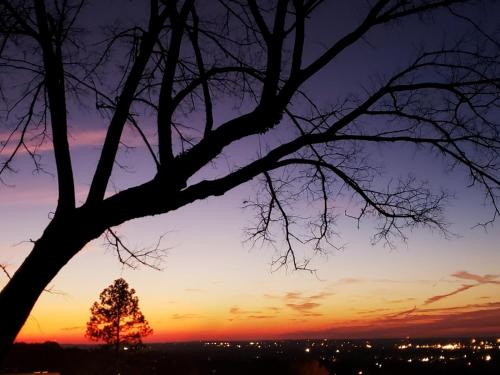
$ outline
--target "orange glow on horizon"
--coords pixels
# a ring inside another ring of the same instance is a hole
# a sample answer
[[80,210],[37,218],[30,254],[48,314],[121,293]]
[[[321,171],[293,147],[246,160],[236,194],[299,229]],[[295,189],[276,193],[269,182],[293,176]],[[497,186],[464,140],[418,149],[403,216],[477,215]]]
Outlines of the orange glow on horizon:
[[[500,307],[492,309],[468,309],[448,315],[443,315],[442,311],[430,314],[410,314],[399,317],[395,315],[380,315],[375,318],[352,320],[340,320],[334,321],[326,319],[297,322],[296,318],[284,317],[277,316],[270,319],[252,319],[237,321],[228,321],[227,316],[206,320],[200,319],[196,322],[180,324],[175,324],[171,321],[153,328],[154,334],[144,339],[145,343],[163,342],[225,340],[229,341],[316,338],[382,338],[411,336],[416,337],[447,336],[467,336],[482,335],[487,336],[500,333],[500,323],[497,318],[500,313]],[[41,332],[40,327],[32,322],[28,322],[23,329],[16,341],[21,342],[35,342],[54,341],[64,344],[90,344],[94,343],[84,337],[85,330],[84,325],[69,327],[63,330],[54,327]],[[460,327],[460,322],[466,318],[469,325]]]

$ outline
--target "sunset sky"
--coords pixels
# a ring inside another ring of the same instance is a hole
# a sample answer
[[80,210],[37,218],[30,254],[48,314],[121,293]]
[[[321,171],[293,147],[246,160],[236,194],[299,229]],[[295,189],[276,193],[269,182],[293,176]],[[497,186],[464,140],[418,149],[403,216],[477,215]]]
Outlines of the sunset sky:
[[[328,254],[315,256],[310,265],[316,272],[273,269],[271,263],[277,251],[269,246],[252,245],[246,241],[245,229],[252,225],[254,214],[242,206],[259,190],[259,181],[253,181],[221,197],[207,199],[163,216],[135,220],[116,229],[133,249],[152,246],[163,235],[161,246],[167,250],[160,272],[143,267],[133,270],[122,266],[101,237],[88,245],[51,281],[49,292],[43,293],[17,340],[31,342],[51,340],[63,343],[88,343],[84,335],[90,307],[101,291],[119,277],[123,277],[138,293],[141,309],[154,331],[147,342],[214,339],[247,339],[317,337],[348,338],[500,335],[500,232],[498,222],[483,228],[475,225],[491,218],[491,207],[485,204],[483,193],[475,188],[467,188],[466,176],[457,171],[449,171],[429,154],[415,153],[413,149],[374,147],[370,154],[390,171],[386,179],[409,171],[431,182],[438,189],[442,187],[456,193],[447,207],[446,216],[450,224],[449,239],[437,232],[418,230],[409,233],[407,242],[395,241],[395,248],[371,243],[375,223],[363,220],[358,228],[355,220],[344,215],[352,203],[348,196],[339,196],[334,204],[339,215],[335,230],[339,235],[335,240],[340,249],[332,249]],[[7,175],[7,185],[0,185],[0,262],[12,274],[31,249],[30,240],[38,238],[49,220],[57,199],[57,180],[48,173],[34,174],[28,155],[18,155],[15,166],[19,173]],[[398,66],[412,51],[400,51],[398,46],[419,36],[425,40],[437,29],[446,32],[447,24],[430,25],[422,35],[410,25],[400,33],[393,28],[372,34],[370,40],[359,50],[350,51],[324,74],[337,83],[333,88],[319,78],[307,86],[322,102],[360,86],[388,60]],[[106,122],[92,112],[91,108],[76,111],[70,116],[71,132],[70,142],[77,183],[77,199],[83,203],[105,133]],[[145,180],[154,174],[153,166],[134,129],[125,132],[126,143],[137,148],[120,154],[119,161],[130,169],[115,171],[109,193]],[[325,11],[310,33],[311,40],[325,33],[332,39],[359,19],[360,9],[340,7],[340,30],[330,30]],[[219,160],[215,168],[226,168],[256,154],[256,140],[228,149],[229,160]],[[50,144],[38,149],[47,172],[55,172]],[[230,104],[220,103],[216,121],[231,116]],[[131,15],[139,9],[137,4],[127,4],[124,13]],[[6,139],[8,130],[0,123],[0,142]],[[0,287],[6,283],[8,277],[0,273]],[[309,46],[312,56],[319,44]]]
[[[105,248],[103,239],[98,239],[89,245],[63,269],[51,284],[51,292],[42,295],[18,339],[22,341],[54,340],[67,343],[86,342],[83,336],[91,305],[101,291],[118,277],[124,277],[137,292],[142,310],[156,332],[146,341],[172,341],[176,340],[309,337],[361,337],[475,335],[500,333],[500,250],[500,234],[497,227],[490,227],[488,232],[472,226],[489,215],[486,207],[481,208],[481,196],[462,191],[448,209],[451,229],[456,235],[447,240],[437,233],[418,231],[410,234],[407,243],[397,243],[396,249],[370,244],[372,225],[368,221],[358,230],[351,219],[339,218],[338,230],[344,250],[333,250],[327,255],[314,258],[312,266],[318,270],[316,274],[282,269],[272,272],[270,263],[275,255],[272,248],[246,245],[244,230],[253,220],[251,213],[242,209],[242,202],[258,187],[256,183],[239,188],[223,197],[197,203],[171,215],[134,221],[119,228],[129,243],[138,248],[154,245],[159,236],[164,235],[163,247],[168,248],[162,271],[146,269],[132,270],[122,267],[113,253]],[[0,203],[2,215],[1,261],[12,272],[31,248],[26,241],[37,236],[45,224],[54,200],[54,181],[49,175],[30,176],[29,169],[12,177],[15,188],[3,187]],[[93,150],[94,145],[75,146],[76,153]]]

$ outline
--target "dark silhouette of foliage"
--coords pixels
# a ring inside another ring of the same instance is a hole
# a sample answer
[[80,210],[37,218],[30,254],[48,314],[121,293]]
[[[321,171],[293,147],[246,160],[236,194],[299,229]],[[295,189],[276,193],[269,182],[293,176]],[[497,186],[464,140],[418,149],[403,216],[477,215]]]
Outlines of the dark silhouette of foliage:
[[[375,0],[370,2],[310,0],[170,0],[138,2],[149,9],[123,17],[124,12],[107,12],[107,27],[97,31],[89,12],[103,4],[132,4],[128,2],[88,2],[84,0],[0,0],[0,116],[7,132],[0,146],[0,183],[6,184],[20,154],[28,155],[36,171],[44,171],[39,150],[44,149],[53,156],[58,190],[53,215],[24,262],[11,276],[0,294],[0,358],[8,350],[43,290],[70,259],[94,239],[104,236],[125,265],[158,264],[159,246],[136,250],[125,245],[115,228],[129,220],[173,212],[201,199],[218,196],[252,180],[261,182],[262,190],[244,206],[255,210],[257,220],[248,230],[249,240],[274,244],[279,251],[273,265],[309,270],[311,257],[337,245],[334,224],[339,215],[354,219],[354,225],[367,218],[376,222],[373,240],[389,243],[415,228],[429,228],[448,234],[444,210],[451,194],[410,174],[387,176],[369,154],[376,146],[389,150],[399,146],[414,149],[416,154],[432,155],[447,169],[462,171],[468,185],[480,188],[492,213],[485,225],[498,217],[500,143],[498,113],[500,102],[500,43],[495,25],[481,23],[481,14],[495,14],[495,2],[471,0]],[[418,40],[433,17],[449,29],[441,43],[412,40],[408,58],[372,66],[366,60],[361,66],[377,70],[359,86],[359,72],[341,73],[359,88],[345,93],[332,73],[353,51],[370,49],[370,39],[387,48],[386,37],[402,30]],[[90,168],[91,180],[83,202],[77,199],[67,119],[82,109],[99,113],[107,124],[98,162]],[[134,129],[149,155],[152,174],[109,193],[114,166],[119,166],[119,152],[127,147],[122,137],[126,128]],[[340,19],[343,13],[328,8],[340,4],[353,9],[351,20]],[[327,83],[330,91],[319,99],[311,81]],[[316,20],[328,15],[328,25],[313,37]],[[336,198],[350,198],[349,210],[337,212]],[[244,143],[256,147],[232,159],[230,154]],[[302,258],[296,250],[306,245],[313,249]],[[300,208],[303,201],[309,202],[308,211]],[[412,171],[414,166],[410,160],[405,170]],[[465,38],[454,34],[463,29]]]
[[135,289],[129,289],[128,283],[122,278],[119,278],[100,293],[99,302],[95,301],[90,310],[92,315],[87,323],[86,337],[94,341],[101,341],[114,346],[117,351],[121,346],[126,345],[137,345],[142,343],[142,338],[153,333],[153,331],[139,308],[139,300],[135,293]]

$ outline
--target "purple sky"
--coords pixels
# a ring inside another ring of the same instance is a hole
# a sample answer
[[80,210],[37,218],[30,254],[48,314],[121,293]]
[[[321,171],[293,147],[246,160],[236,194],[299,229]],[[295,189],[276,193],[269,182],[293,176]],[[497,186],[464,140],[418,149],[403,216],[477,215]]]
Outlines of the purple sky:
[[[147,269],[130,270],[121,266],[112,251],[106,250],[102,239],[94,240],[64,268],[50,285],[59,293],[42,295],[21,335],[24,340],[55,339],[68,342],[81,341],[90,306],[102,289],[122,275],[138,292],[143,311],[157,333],[150,340],[194,339],[214,337],[289,336],[380,336],[423,335],[459,332],[500,334],[498,317],[500,282],[500,233],[497,222],[484,230],[473,225],[490,218],[492,211],[477,188],[466,188],[466,176],[459,170],[448,171],[435,155],[403,147],[376,146],[362,150],[373,163],[384,167],[386,171],[379,178],[379,183],[410,173],[431,183],[438,190],[443,187],[457,195],[447,206],[446,216],[454,234],[448,240],[431,231],[418,230],[408,233],[408,242],[396,241],[396,248],[371,243],[374,222],[365,219],[358,229],[355,221],[343,214],[358,208],[348,194],[337,197],[333,203],[338,214],[336,243],[345,247],[313,259],[312,267],[319,270],[316,274],[281,269],[272,273],[270,264],[276,253],[272,246],[252,247],[245,241],[244,229],[255,220],[251,211],[242,209],[246,200],[255,196],[260,187],[259,181],[253,181],[219,198],[211,198],[159,217],[134,220],[117,229],[133,247],[150,247],[159,236],[165,235],[163,245],[169,249],[160,272]],[[373,87],[380,79],[407,63],[422,43],[429,45],[442,43],[436,34],[451,39],[468,28],[465,24],[446,22],[440,13],[434,19],[412,20],[408,23],[376,30],[361,44],[348,50],[323,72],[305,86],[321,108]],[[32,174],[33,167],[26,152],[19,154],[14,165],[19,173],[8,175],[6,181],[10,186],[0,185],[0,261],[13,273],[30,249],[29,239],[38,238],[56,204],[55,170],[49,144],[38,149],[47,173]],[[95,115],[94,97],[85,97],[87,108],[70,104],[71,148],[77,188],[77,201],[84,202],[107,126],[106,118]],[[307,54],[312,58],[361,19],[366,5],[364,1],[327,2],[311,23],[306,45]],[[108,193],[146,181],[154,175],[154,164],[134,130],[130,128],[125,131],[124,141],[135,149],[121,150],[118,161],[127,168],[115,167]],[[258,152],[292,135],[285,124],[269,134],[243,141],[226,149],[213,165],[207,166],[197,178],[220,175],[257,157]],[[82,19],[95,34],[98,25],[109,25],[111,16],[118,13],[125,22],[147,14],[142,2],[102,1],[89,6]],[[248,103],[234,109],[235,100],[224,99],[216,103],[215,124],[245,110]],[[192,126],[191,135],[198,136],[203,118],[198,112],[178,119]],[[141,123],[147,135],[154,139],[153,118],[146,116]],[[0,124],[0,141],[6,137],[8,125]],[[497,20],[485,17],[486,27]],[[489,325],[476,327],[483,317]],[[442,323],[451,318],[449,327]]]

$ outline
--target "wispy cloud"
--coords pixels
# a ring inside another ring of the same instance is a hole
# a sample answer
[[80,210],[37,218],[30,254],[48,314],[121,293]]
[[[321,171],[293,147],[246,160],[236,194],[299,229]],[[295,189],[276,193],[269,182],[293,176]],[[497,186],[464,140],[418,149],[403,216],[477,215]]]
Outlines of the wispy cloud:
[[339,280],[338,280],[336,284],[340,285],[351,284],[356,284],[365,282],[367,280],[360,278],[355,278],[350,277],[346,278],[343,278]]
[[273,307],[265,309],[267,311],[253,310],[246,310],[242,309],[238,306],[232,306],[229,311],[232,317],[227,320],[232,321],[242,319],[271,319],[276,317],[275,312],[279,311],[279,308],[275,308]]
[[[297,313],[301,314],[302,316],[313,317],[322,316],[323,314],[313,310],[315,310],[321,306],[321,301],[329,298],[333,293],[325,291],[315,294],[306,294],[302,292],[292,291],[284,293],[283,295],[275,295],[265,294],[264,297],[276,300],[280,300],[283,304],[283,308],[288,308]],[[282,309],[282,308],[272,307],[276,312]]]
[[395,313],[386,315],[386,317],[393,318],[403,317],[407,317],[411,314],[415,312],[417,309],[417,307],[416,306],[411,309]]
[[234,306],[230,308],[229,313],[233,315],[246,315],[257,314],[261,314],[261,311],[257,310],[244,310],[237,306]]
[[[106,129],[87,129],[85,130],[76,130],[70,133],[68,140],[71,147],[97,146],[102,145],[106,134]],[[51,151],[53,147],[50,136],[44,138],[37,133],[35,134],[26,133],[23,139],[25,146],[32,152],[41,153]],[[21,139],[20,133],[16,133],[10,136],[10,132],[5,132],[0,132],[0,154],[4,156],[9,155],[14,152]],[[23,154],[28,152],[25,147],[20,147],[17,152]]]
[[462,286],[450,292],[445,294],[437,295],[431,297],[425,300],[424,305],[426,305],[437,302],[438,301],[457,294],[479,285],[481,284],[463,284]]
[[348,337],[353,338],[364,338],[369,337],[390,338],[410,336],[414,337],[445,336],[468,336],[472,334],[477,335],[491,335],[500,332],[500,308],[492,305],[483,309],[468,311],[444,311],[440,313],[426,314],[417,309],[408,315],[409,311],[399,314],[394,314],[368,321],[365,319],[356,321],[352,321],[337,325],[325,330],[293,332],[283,334],[281,338],[302,337],[317,338],[321,337],[342,338]]
[[469,273],[470,272],[464,271],[459,271],[457,272],[452,274],[451,276],[461,279],[475,281],[480,284],[490,283],[495,284],[500,284],[500,280],[497,279],[500,277],[500,275],[493,275],[487,274],[483,276]]
[[275,316],[271,315],[249,315],[248,318],[255,319],[268,319],[275,318]]
[[487,274],[482,276],[480,275],[470,273],[466,271],[459,271],[452,274],[451,276],[458,279],[462,280],[466,280],[475,281],[475,284],[463,284],[459,287],[452,291],[448,293],[433,296],[428,298],[423,304],[426,305],[442,300],[446,298],[463,292],[472,288],[480,286],[486,284],[496,284],[500,285],[499,275],[493,275]]
[[237,315],[245,313],[238,307],[231,307],[229,311],[230,314]]
[[[90,147],[99,147],[103,145],[107,130],[104,128],[82,128],[69,129],[68,142],[71,148]],[[53,147],[50,133],[45,137],[38,132],[27,132],[23,138],[24,143],[28,149],[32,152],[40,153],[52,151]],[[10,155],[16,148],[21,138],[21,134],[17,132],[11,135],[11,131],[0,131],[0,155],[5,156]],[[137,130],[132,127],[126,127],[123,133],[122,140],[127,146],[136,147],[141,147],[145,145],[142,140],[138,135]],[[17,152],[20,154],[25,154],[29,151],[24,147],[20,147]],[[154,134],[147,134],[153,132],[145,130],[147,138],[154,139]]]
[[318,294],[308,296],[307,299],[312,300],[322,300],[327,298],[335,294],[333,293],[327,292],[323,292]]
[[82,330],[85,328],[82,326],[74,326],[70,327],[64,327],[59,330],[63,331],[75,331]]
[[272,299],[277,299],[282,300],[286,302],[291,301],[304,300],[302,301],[322,300],[327,298],[333,295],[335,293],[327,292],[321,292],[317,294],[311,294],[313,295],[306,294],[302,292],[290,291],[282,295],[278,295],[264,294],[264,297]]
[[377,314],[383,312],[389,311],[391,309],[387,308],[380,308],[376,309],[372,309],[368,310],[358,311],[357,314],[362,315],[366,315]]
[[452,311],[465,311],[481,309],[488,308],[500,308],[500,301],[498,302],[489,302],[463,305],[447,307],[429,308],[419,308],[418,311],[427,313],[429,312],[434,313],[438,313]]
[[400,299],[387,301],[387,303],[393,304],[397,304],[402,303],[411,302],[416,300],[417,299],[413,297],[409,297],[409,298]]
[[297,311],[301,313],[305,313],[310,312],[310,310],[314,309],[320,306],[322,306],[318,303],[310,302],[307,302],[303,303],[298,303],[300,304],[290,303],[289,303],[285,305],[289,307],[292,309]]
[[268,310],[276,313],[281,311],[282,309],[281,307],[271,306],[266,308]]
[[301,298],[302,298],[302,293],[296,292],[287,292],[283,298],[286,300],[295,300]]
[[171,319],[178,320],[183,320],[197,318],[200,316],[196,314],[173,314],[172,316],[171,314]]
[[448,307],[426,308],[418,307],[416,306],[410,309],[394,313],[388,313],[382,316],[382,319],[388,319],[393,320],[402,318],[407,319],[413,318],[419,314],[423,314],[426,316],[438,316],[442,314],[456,313],[460,312],[468,312],[477,310],[492,309],[500,308],[500,301],[496,301],[494,302],[488,302],[455,306]]

